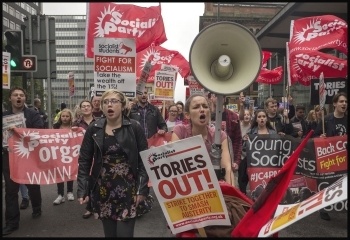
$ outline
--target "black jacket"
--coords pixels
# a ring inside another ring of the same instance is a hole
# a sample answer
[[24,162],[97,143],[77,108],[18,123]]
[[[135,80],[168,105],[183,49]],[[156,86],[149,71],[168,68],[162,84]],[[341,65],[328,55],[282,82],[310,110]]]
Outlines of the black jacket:
[[271,123],[271,125],[275,125],[275,129],[277,133],[282,132],[286,134],[291,135],[293,132],[293,126],[290,121],[288,124],[284,123],[283,116],[280,114],[276,114],[273,118],[269,117],[268,117]]
[[[89,191],[93,190],[100,175],[100,172],[103,164],[102,155],[103,143],[105,132],[106,118],[100,118],[87,127],[81,147],[78,162],[79,166],[77,180],[78,185],[77,196],[79,199],[89,195]],[[149,179],[140,155],[139,152],[148,149],[148,144],[142,128],[138,122],[131,120],[127,117],[123,116],[122,126],[114,132],[114,136],[116,137],[118,142],[126,153],[128,157],[128,160],[136,180],[137,195],[142,195],[147,196],[149,192],[148,183]],[[91,186],[89,186],[90,169],[92,168],[91,177]]]
[[[336,127],[334,113],[330,113],[324,117],[324,125],[326,137],[338,136],[336,129]],[[319,137],[322,133],[323,135],[323,128],[322,121],[320,121],[315,129],[313,137]]]
[[[146,136],[146,138],[150,138],[151,137],[158,132],[158,129],[161,129],[167,132],[168,130],[167,125],[159,109],[155,106],[149,103],[146,107],[147,108],[146,119],[148,132],[148,136]],[[130,111],[129,116],[130,118],[135,120],[141,123],[142,119],[138,109],[138,104],[134,104]]]
[[[307,123],[305,119],[301,119],[301,120],[299,119],[295,116],[290,119],[290,122],[293,126],[293,123],[297,123],[299,122],[302,128],[303,134],[301,137],[304,138],[306,136],[310,129],[309,128]],[[297,132],[294,131],[294,129],[293,129],[293,133],[290,135],[297,138],[298,136]]]

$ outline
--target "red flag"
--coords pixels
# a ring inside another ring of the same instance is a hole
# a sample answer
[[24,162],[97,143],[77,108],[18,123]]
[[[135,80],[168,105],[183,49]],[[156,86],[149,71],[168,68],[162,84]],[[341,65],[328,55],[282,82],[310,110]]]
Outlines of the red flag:
[[87,58],[93,58],[94,40],[95,37],[124,38],[136,38],[136,52],[141,51],[148,47],[152,44],[157,45],[164,43],[167,39],[160,6],[141,7],[130,4],[118,4],[107,2],[90,2],[87,9],[86,34],[86,44],[85,53]]
[[267,84],[277,84],[281,82],[282,80],[283,71],[282,66],[280,66],[276,68],[271,70],[267,69],[261,69],[260,73],[257,79],[256,78],[256,82]]
[[184,78],[188,76],[190,72],[190,68],[189,63],[178,51],[169,50],[164,48],[160,46],[151,46],[146,49],[138,53],[137,52],[136,69],[137,78],[141,77],[143,67],[151,55],[153,55],[152,66],[147,82],[152,83],[154,82],[154,77],[155,71],[160,71],[162,64],[171,65],[178,67],[178,71],[180,75]]
[[282,80],[282,78],[283,70],[281,66],[277,67],[276,68],[271,70],[267,69],[267,61],[271,58],[272,54],[271,52],[267,51],[262,51],[263,55],[262,63],[262,67],[259,74],[258,79],[257,77],[256,82],[262,83],[265,84],[277,84],[281,82]]
[[329,48],[336,49],[345,54],[347,54],[348,50],[347,41],[347,37],[348,27],[346,21],[342,19],[332,15],[325,15],[321,16],[315,16],[303,18],[291,21],[290,34],[290,50],[293,55],[295,50],[298,53],[306,51],[317,51],[321,49]]
[[261,194],[252,207],[238,224],[231,234],[232,237],[258,237],[259,232],[264,225],[272,218],[277,206],[281,201],[287,189],[291,179],[294,174],[298,161],[299,156],[301,152],[305,147],[309,138],[313,135],[313,130],[311,130],[301,143],[288,159],[277,175],[270,180]]
[[[309,76],[309,79],[316,79],[323,71],[325,78],[347,78],[347,67],[348,65],[347,60],[338,58],[334,56],[324,53],[317,51],[306,51],[290,55],[290,60],[292,69],[302,76]],[[310,81],[298,81],[302,84],[307,86],[310,85]]]
[[290,38],[287,50],[287,58],[290,77],[292,83],[298,82],[303,85],[309,86],[311,79],[317,79],[322,71],[324,74],[325,78],[336,77],[347,77],[347,60],[338,58],[333,55],[321,52],[322,49],[335,49],[345,54],[348,52],[347,39],[347,23],[342,19],[332,15],[325,15],[321,16],[314,16],[291,21]]
[[262,53],[263,56],[261,57],[263,57],[262,62],[262,68],[267,68],[267,61],[271,58],[272,54],[272,52],[266,51],[262,51],[263,55]]

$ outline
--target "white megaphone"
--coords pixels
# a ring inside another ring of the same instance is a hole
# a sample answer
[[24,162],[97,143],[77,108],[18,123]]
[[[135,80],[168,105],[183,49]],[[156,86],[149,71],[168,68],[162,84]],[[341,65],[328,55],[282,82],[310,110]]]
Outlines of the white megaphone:
[[192,74],[197,81],[205,88],[210,91],[217,94],[228,95],[240,92],[253,83],[258,76],[261,68],[262,57],[262,53],[259,42],[255,37],[252,32],[245,27],[237,23],[224,21],[215,23],[205,28],[197,35],[192,44],[190,51],[189,60]]
[[262,51],[259,43],[253,34],[245,27],[237,23],[224,21],[212,24],[205,28],[197,35],[192,44],[190,51],[189,59],[191,71],[193,76],[203,87],[217,95],[215,130],[215,143],[210,154],[214,169],[219,179],[223,179],[223,174],[220,162],[221,160],[221,131],[223,96],[240,92],[253,83],[258,76],[261,68],[262,58]]

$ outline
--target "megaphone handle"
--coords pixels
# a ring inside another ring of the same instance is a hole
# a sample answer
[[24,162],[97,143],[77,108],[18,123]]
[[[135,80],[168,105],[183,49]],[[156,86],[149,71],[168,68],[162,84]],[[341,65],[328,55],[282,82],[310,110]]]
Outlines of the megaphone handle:
[[212,164],[218,166],[214,166],[215,171],[218,178],[218,180],[223,180],[225,175],[226,174],[222,172],[221,163],[221,157],[222,153],[221,148],[221,129],[223,105],[223,95],[220,94],[215,96],[217,96],[216,108],[215,127],[215,132],[214,141],[216,149],[217,149],[216,154],[216,159],[215,163]]
[[214,142],[217,146],[220,145],[221,147],[221,126],[222,122],[223,102],[223,95],[219,95],[221,94],[215,96],[217,96],[216,110],[215,125],[215,133]]

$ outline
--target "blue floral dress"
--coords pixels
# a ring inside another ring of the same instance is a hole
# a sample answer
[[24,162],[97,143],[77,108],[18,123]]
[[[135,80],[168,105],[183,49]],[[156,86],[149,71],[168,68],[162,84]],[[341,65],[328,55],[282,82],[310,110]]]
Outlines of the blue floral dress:
[[100,177],[97,182],[97,186],[92,195],[92,200],[95,212],[99,214],[99,219],[107,219],[123,221],[136,217],[136,211],[134,197],[136,194],[136,182],[130,166],[127,160],[127,155],[118,143],[116,137],[105,134],[103,149],[103,164]]

